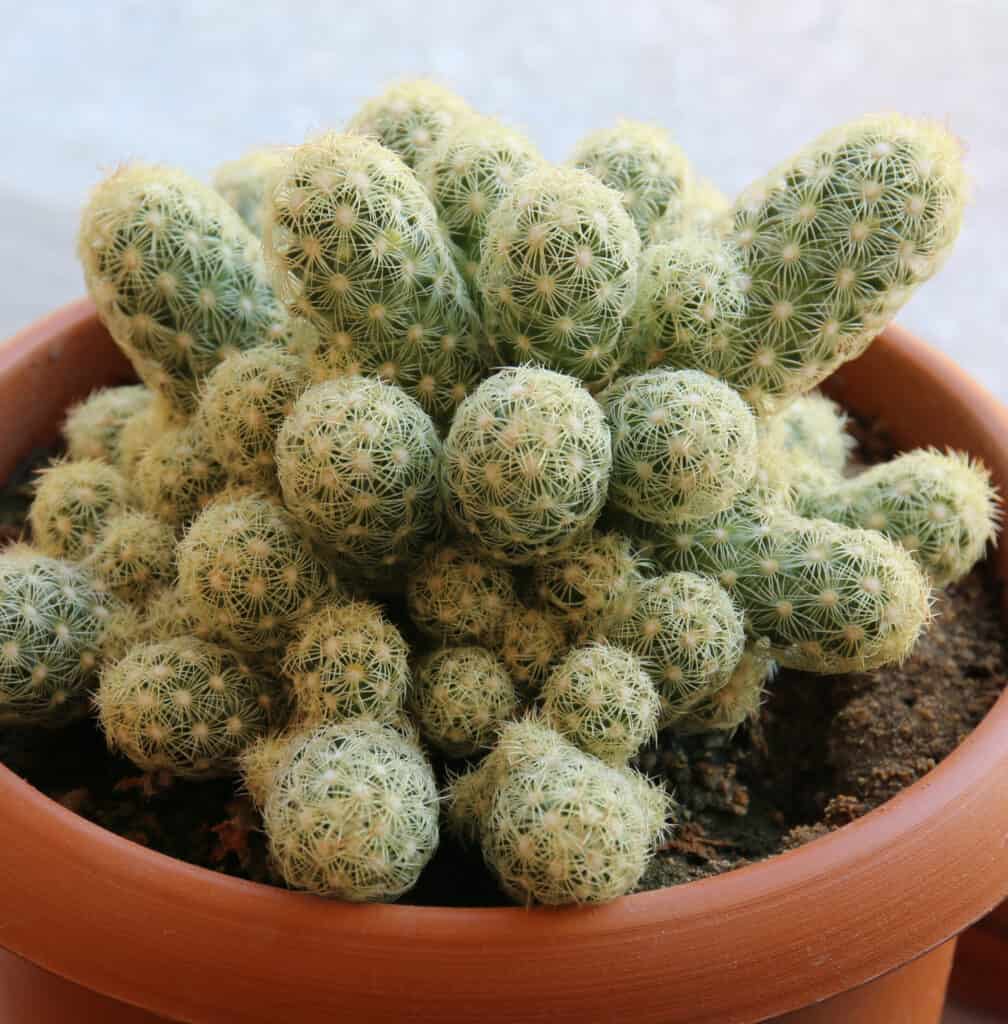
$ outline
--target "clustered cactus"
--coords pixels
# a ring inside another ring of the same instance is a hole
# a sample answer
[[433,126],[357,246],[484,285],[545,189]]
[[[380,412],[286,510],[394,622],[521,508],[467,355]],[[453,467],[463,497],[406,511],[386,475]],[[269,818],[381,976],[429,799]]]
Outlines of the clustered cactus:
[[[430,82],[403,82],[364,106],[345,133],[255,152],[218,170],[214,192],[175,169],[127,165],[98,186],[83,216],[79,252],[100,316],[145,385],[99,391],[71,410],[64,428],[69,454],[41,474],[30,519],[33,544],[0,554],[0,722],[56,725],[87,711],[90,691],[109,744],[144,770],[196,779],[237,772],[262,815],[277,876],[288,885],[347,900],[394,900],[414,884],[439,842],[439,811],[453,837],[477,845],[504,890],[520,903],[593,903],[630,891],[677,814],[669,794],[627,764],[660,727],[682,734],[735,730],[756,714],[777,665],[824,673],[865,671],[904,658],[929,619],[933,589],[961,579],[996,535],[998,504],[985,469],[959,452],[914,451],[850,477],[844,413],[812,389],[842,362],[857,355],[949,251],[965,194],[956,143],[936,126],[897,117],[867,118],[823,136],[732,203],[698,175],[661,128],[624,122],[583,139],[567,166],[551,167],[528,140]],[[450,777],[439,797],[436,769]]]

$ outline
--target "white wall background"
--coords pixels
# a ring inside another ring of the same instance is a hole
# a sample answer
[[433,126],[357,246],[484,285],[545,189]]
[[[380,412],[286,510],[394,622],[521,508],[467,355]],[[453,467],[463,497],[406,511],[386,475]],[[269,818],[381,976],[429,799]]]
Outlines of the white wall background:
[[670,128],[700,171],[731,193],[834,123],[871,111],[892,110],[939,119],[963,139],[975,193],[956,251],[945,267],[901,313],[899,321],[945,350],[1007,400],[1004,321],[1008,308],[1008,0],[737,0],[674,2],[635,0],[500,0],[459,4],[444,0],[328,0],[324,3],[217,0],[167,2],[0,0],[0,323],[0,338],[84,290],[73,249],[77,217],[87,190],[107,168],[128,157],[169,162],[206,177],[216,164],[264,141],[297,142],[309,131],[340,126],[363,99],[397,77],[429,73],[455,88],[477,107],[526,128],[547,155],[561,160],[583,132],[622,116],[659,122]]

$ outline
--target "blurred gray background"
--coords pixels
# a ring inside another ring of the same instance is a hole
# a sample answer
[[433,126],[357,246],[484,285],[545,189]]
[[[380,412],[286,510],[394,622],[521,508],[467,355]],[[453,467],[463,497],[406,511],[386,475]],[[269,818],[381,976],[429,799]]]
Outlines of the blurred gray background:
[[658,122],[670,129],[701,172],[731,194],[828,127],[867,112],[892,110],[939,119],[963,140],[974,196],[954,256],[899,315],[900,322],[942,348],[1007,400],[1002,319],[1008,310],[1008,140],[1008,0],[925,2],[918,0],[733,0],[673,3],[641,0],[521,0],[460,6],[445,0],[282,4],[256,0],[209,0],[155,5],[111,0],[97,4],[0,1],[0,114],[7,156],[0,167],[0,339],[84,290],[73,251],[78,212],[90,186],[118,161],[134,158],[175,163],[200,176],[257,143],[299,141],[310,131],[341,126],[363,100],[395,78],[427,73],[459,91],[475,106],[525,128],[548,156],[562,160],[582,133],[622,116]]

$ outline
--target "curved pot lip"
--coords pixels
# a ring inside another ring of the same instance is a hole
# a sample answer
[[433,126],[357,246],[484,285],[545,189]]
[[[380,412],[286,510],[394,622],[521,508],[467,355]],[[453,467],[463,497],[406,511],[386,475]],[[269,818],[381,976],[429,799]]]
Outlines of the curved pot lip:
[[[87,987],[163,1014],[194,1020],[225,1020],[221,1008],[242,1006],[243,1020],[272,1020],[334,1003],[375,1013],[376,998],[395,1008],[393,989],[412,987],[410,1006],[445,1016],[429,981],[451,969],[452,999],[466,1014],[498,1019],[502,1009],[535,998],[543,1018],[565,1019],[572,1004],[600,1019],[599,1006],[620,997],[619,1012],[646,1020],[743,1021],[780,1013],[853,987],[924,953],[972,923],[1008,893],[1008,787],[987,784],[1008,772],[1008,692],[959,748],[923,778],[868,815],[797,849],[712,878],[621,898],[608,905],[586,908],[455,908],[341,904],[217,874],[141,847],[83,819],[49,799],[0,764],[0,945]],[[1008,488],[1008,410],[948,359],[900,328],[890,327],[868,352],[875,365],[840,373],[833,391],[858,388],[858,373],[876,374],[891,391],[893,367],[908,390],[931,384],[943,409],[991,442],[979,444],[997,478]],[[0,372],[24,350],[44,345],[70,329],[102,333],[89,301],[67,306],[0,346]],[[487,963],[486,955],[522,964],[520,979]],[[200,960],[193,952],[211,950],[214,956]],[[250,985],[269,971],[269,984]]]

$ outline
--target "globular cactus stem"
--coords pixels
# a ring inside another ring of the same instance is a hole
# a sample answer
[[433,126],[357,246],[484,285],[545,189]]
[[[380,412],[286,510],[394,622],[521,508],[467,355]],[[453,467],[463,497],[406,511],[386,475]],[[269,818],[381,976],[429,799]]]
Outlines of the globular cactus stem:
[[258,237],[262,237],[264,218],[263,206],[265,193],[273,175],[279,171],[286,158],[286,149],[280,146],[264,146],[251,149],[241,157],[221,164],[215,171],[213,177],[213,186],[237,213],[248,229]]
[[120,468],[120,438],[125,425],[134,417],[148,408],[153,398],[152,392],[141,384],[99,389],[72,407],[67,414],[62,430],[71,460],[100,459]]
[[98,544],[86,559],[86,564],[102,588],[124,601],[138,602],[157,588],[168,583],[174,577],[176,545],[172,528],[155,517],[142,512],[130,511],[109,520],[104,527]]

